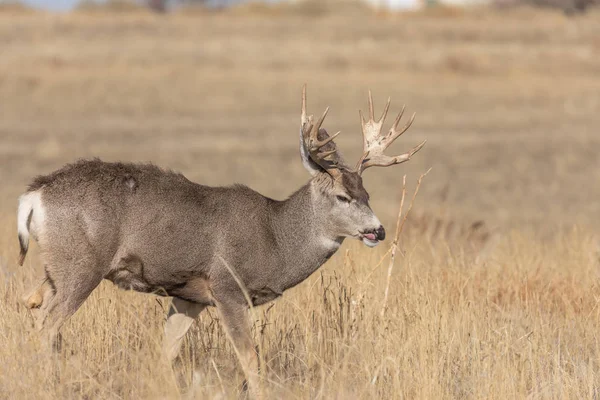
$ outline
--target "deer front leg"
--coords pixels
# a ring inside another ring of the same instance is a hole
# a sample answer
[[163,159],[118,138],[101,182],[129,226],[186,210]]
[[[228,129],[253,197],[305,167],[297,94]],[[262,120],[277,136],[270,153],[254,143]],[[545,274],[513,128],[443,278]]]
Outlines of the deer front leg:
[[217,308],[220,318],[229,338],[233,345],[246,377],[247,386],[252,397],[255,398],[260,398],[258,356],[255,349],[251,334],[248,316],[248,306],[245,304],[240,304],[232,302],[218,302]]
[[174,361],[178,355],[185,335],[198,315],[204,310],[205,305],[194,303],[175,297],[172,302],[165,326],[164,350],[170,362]]

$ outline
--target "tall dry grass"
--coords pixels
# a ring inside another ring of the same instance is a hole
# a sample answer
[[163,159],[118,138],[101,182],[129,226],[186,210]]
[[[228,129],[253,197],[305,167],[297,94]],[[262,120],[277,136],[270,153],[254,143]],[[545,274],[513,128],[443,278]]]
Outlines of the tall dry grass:
[[[498,243],[485,262],[476,263],[457,248],[434,252],[421,236],[402,237],[390,285],[386,311],[382,316],[387,271],[384,246],[373,252],[355,243],[348,243],[322,270],[272,304],[258,309],[252,333],[262,349],[265,394],[272,398],[587,398],[598,396],[600,359],[599,333],[598,240],[591,234],[576,229],[546,241],[518,232],[511,232]],[[0,358],[0,398],[236,398],[243,380],[234,354],[213,310],[203,313],[185,341],[183,354],[172,371],[161,355],[162,326],[169,300],[118,290],[110,284],[102,284],[63,330],[66,346],[59,358],[44,353],[26,310],[17,301],[39,267],[35,250],[21,269],[15,269],[17,248],[7,232],[3,232],[1,248],[7,250],[0,280]]]

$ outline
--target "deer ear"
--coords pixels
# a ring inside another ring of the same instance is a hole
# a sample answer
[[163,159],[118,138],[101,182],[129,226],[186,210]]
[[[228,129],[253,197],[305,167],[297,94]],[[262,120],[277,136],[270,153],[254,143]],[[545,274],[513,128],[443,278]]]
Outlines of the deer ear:
[[311,159],[310,154],[303,139],[302,129],[300,129],[300,153],[302,162],[306,170],[313,176],[319,173],[324,171],[320,166]]

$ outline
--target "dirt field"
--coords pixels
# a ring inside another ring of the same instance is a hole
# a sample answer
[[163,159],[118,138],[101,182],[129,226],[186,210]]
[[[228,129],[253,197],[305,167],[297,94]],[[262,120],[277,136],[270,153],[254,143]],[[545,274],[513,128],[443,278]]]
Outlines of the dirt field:
[[406,103],[408,112],[418,112],[414,126],[390,149],[397,154],[427,138],[427,146],[406,165],[368,171],[364,178],[378,216],[392,232],[404,173],[412,190],[418,175],[432,167],[421,188],[392,275],[388,311],[381,316],[389,241],[374,251],[349,241],[324,268],[273,305],[256,309],[255,337],[262,350],[266,395],[276,398],[589,398],[600,395],[599,234],[600,186],[600,11],[571,19],[559,13],[524,10],[493,12],[484,10],[397,14],[369,13],[356,9],[334,15],[308,8],[296,14],[281,8],[220,13],[193,13],[156,16],[140,12],[48,14],[0,10],[0,348],[0,398],[236,398],[243,378],[213,310],[202,315],[188,340],[181,360],[172,371],[160,355],[161,329],[169,300],[120,291],[104,283],[63,329],[67,348],[57,361],[44,354],[28,315],[18,300],[42,270],[35,246],[21,269],[17,266],[16,201],[30,179],[83,156],[108,160],[147,161],[183,172],[191,180],[215,186],[240,182],[279,200],[309,180],[297,152],[301,85],[308,83],[310,111],[318,114],[328,105],[332,106],[325,127],[343,132],[338,142],[348,159],[357,160],[362,144],[357,109],[366,109],[367,89],[372,88],[378,111],[390,95],[394,111]]

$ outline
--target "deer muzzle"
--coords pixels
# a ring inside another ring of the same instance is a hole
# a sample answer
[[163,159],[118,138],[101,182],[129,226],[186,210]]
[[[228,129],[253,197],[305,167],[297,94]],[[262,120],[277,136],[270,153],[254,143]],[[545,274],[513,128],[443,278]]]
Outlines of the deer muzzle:
[[382,241],[385,239],[386,235],[384,227],[381,224],[375,231],[376,239],[380,241]]
[[378,228],[368,231],[362,232],[361,237],[363,243],[370,247],[374,247],[381,241],[385,239],[385,231],[384,227],[380,225]]

